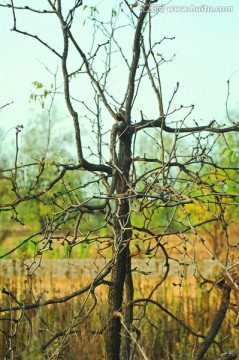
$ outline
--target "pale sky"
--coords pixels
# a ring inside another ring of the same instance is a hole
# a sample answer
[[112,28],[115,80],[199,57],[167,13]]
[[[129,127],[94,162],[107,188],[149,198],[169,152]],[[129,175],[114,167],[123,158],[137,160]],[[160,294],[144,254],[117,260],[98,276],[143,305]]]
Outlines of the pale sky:
[[[169,12],[166,6],[164,13],[158,13],[154,20],[154,39],[161,40],[164,36],[175,37],[175,41],[164,41],[160,48],[160,52],[165,58],[169,59],[175,54],[174,60],[163,65],[161,69],[161,75],[165,107],[178,80],[181,88],[176,97],[174,106],[195,104],[195,110],[192,117],[207,123],[214,119],[222,122],[225,117],[225,106],[227,91],[227,81],[230,77],[231,83],[229,107],[230,111],[237,111],[239,102],[238,96],[239,90],[239,0],[205,0],[202,4],[201,0],[172,0],[168,6],[233,6],[233,12]],[[6,107],[0,114],[0,127],[5,134],[13,127],[20,124],[24,125],[29,117],[29,111],[34,104],[28,102],[30,94],[33,89],[32,82],[36,80],[48,85],[53,81],[39,61],[45,64],[51,71],[55,71],[59,62],[58,58],[33,39],[10,31],[12,27],[12,15],[11,10],[0,7],[0,42],[1,46],[0,67],[1,72],[0,79],[0,106],[13,101],[13,105]],[[37,34],[61,51],[61,40],[57,26],[57,22],[52,20],[52,15],[42,16],[38,14],[22,12],[17,12],[19,28]],[[84,48],[90,41],[92,33],[86,25],[82,31],[80,26],[87,13],[80,11],[78,19],[79,31],[83,32],[78,35]],[[110,13],[112,8],[117,5],[119,1],[100,0],[102,1],[83,1],[83,5],[98,4],[105,17]],[[141,96],[141,106],[154,115],[151,95],[147,93]],[[126,86],[123,81],[120,70],[116,66],[113,88],[116,89]],[[14,3],[36,7],[43,3],[47,9],[47,1],[40,0],[26,1],[22,0]],[[130,48],[133,39],[124,35],[121,40]],[[61,108],[62,101],[57,100],[56,105]],[[72,2],[62,0],[63,6]],[[14,131],[10,132],[6,137],[14,136]],[[84,95],[87,96],[87,86],[84,91]],[[39,106],[36,105],[36,111],[40,111]]]

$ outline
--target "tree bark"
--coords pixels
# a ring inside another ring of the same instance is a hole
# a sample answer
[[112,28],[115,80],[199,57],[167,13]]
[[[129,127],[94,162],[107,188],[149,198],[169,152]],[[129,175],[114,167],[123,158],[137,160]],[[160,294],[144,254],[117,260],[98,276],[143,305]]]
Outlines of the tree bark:
[[[129,259],[130,253],[129,244],[132,233],[130,221],[130,206],[128,198],[119,202],[118,210],[116,212],[114,216],[115,241],[113,247],[113,258],[115,262],[112,270],[111,277],[112,286],[109,287],[108,302],[108,324],[105,337],[106,345],[106,360],[120,360],[121,334],[121,316],[118,315],[122,313],[123,298],[124,294],[124,286],[127,270],[127,259]],[[128,190],[129,173],[131,164],[131,139],[132,137],[130,131],[124,130],[122,134],[119,137],[119,149],[118,153],[117,166],[119,170],[114,176],[116,176],[116,193],[121,194]],[[130,343],[128,342],[128,347],[130,347]],[[129,348],[126,353],[129,353]]]
[[217,355],[213,357],[207,358],[203,358],[203,360],[228,360],[239,359],[239,348],[235,349],[231,351],[221,354]]
[[231,291],[230,286],[224,283],[220,283],[222,284],[218,284],[222,290],[222,295],[220,307],[215,317],[211,327],[208,334],[197,350],[193,358],[193,360],[202,360],[205,354],[211,345],[219,330],[226,315],[227,310],[230,302],[230,293]]
[[116,263],[112,270],[111,279],[112,285],[109,290],[108,301],[108,324],[106,332],[106,360],[119,360],[120,358],[121,329],[121,320],[117,313],[121,313],[122,309],[123,293],[124,283],[126,272],[126,265],[125,261],[127,249],[121,249],[121,253],[117,256]]
[[128,251],[127,256],[126,270],[125,287],[125,295],[124,316],[124,321],[125,327],[123,333],[122,343],[121,350],[121,360],[130,360],[131,358],[131,336],[130,334],[132,330],[133,314],[133,303],[134,289],[132,276],[130,251]]

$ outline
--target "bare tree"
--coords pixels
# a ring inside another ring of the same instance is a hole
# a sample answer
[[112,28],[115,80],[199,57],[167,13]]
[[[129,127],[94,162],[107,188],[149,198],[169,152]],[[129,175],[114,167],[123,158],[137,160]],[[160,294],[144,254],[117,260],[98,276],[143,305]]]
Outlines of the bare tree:
[[[26,5],[12,3],[0,5],[11,10],[13,18],[13,31],[47,48],[61,64],[63,88],[45,89],[41,82],[35,82],[37,93],[32,98],[39,98],[44,108],[50,96],[63,96],[70,116],[74,125],[76,159],[68,162],[53,161],[49,164],[53,170],[50,178],[44,176],[49,170],[45,157],[31,164],[19,164],[18,153],[19,145],[16,139],[16,154],[13,167],[2,171],[12,191],[12,199],[1,204],[1,213],[11,213],[11,219],[21,223],[21,204],[39,201],[49,209],[43,228],[25,238],[11,253],[26,243],[33,244],[35,251],[33,262],[26,266],[30,280],[37,270],[46,252],[52,250],[56,241],[68,247],[69,256],[80,243],[86,245],[94,243],[99,257],[105,259],[97,269],[97,275],[86,286],[61,298],[21,300],[10,289],[2,289],[3,293],[11,299],[12,305],[2,307],[1,312],[8,312],[0,320],[12,323],[14,328],[2,330],[8,344],[7,357],[12,360],[18,354],[14,343],[18,327],[25,320],[31,329],[31,318],[28,313],[34,309],[67,302],[78,296],[80,307],[65,329],[50,335],[41,328],[42,339],[41,350],[45,358],[59,358],[70,336],[78,332],[98,305],[97,288],[108,288],[107,316],[103,318],[100,328],[88,330],[92,336],[105,335],[105,358],[109,360],[141,358],[149,359],[141,344],[140,324],[146,316],[148,305],[153,306],[169,316],[181,327],[196,339],[195,359],[202,359],[210,346],[215,343],[222,349],[215,339],[227,312],[238,290],[238,282],[234,274],[239,262],[231,260],[238,243],[230,239],[228,230],[230,223],[228,212],[238,207],[238,191],[228,192],[230,182],[238,185],[236,165],[225,166],[221,158],[214,154],[220,135],[239,131],[239,124],[228,117],[227,124],[218,124],[215,120],[205,125],[187,125],[195,105],[172,108],[174,98],[180,87],[177,83],[168,104],[163,97],[163,86],[160,76],[160,67],[167,61],[159,53],[160,44],[173,39],[169,38],[158,39],[153,30],[155,16],[149,9],[158,1],[146,0],[130,4],[125,0],[116,9],[110,10],[110,19],[92,6],[76,0],[71,8],[60,0],[53,1],[47,0],[45,8],[36,9]],[[181,319],[159,303],[155,296],[168,276],[172,264],[177,264],[179,271],[179,281],[175,286],[183,286],[184,266],[192,265],[201,288],[210,285],[210,290],[217,288],[221,298],[221,304],[208,334],[201,334],[199,329],[193,330]],[[134,283],[132,259],[140,255],[150,262],[159,255],[164,269],[162,276],[149,292],[140,297],[134,294]],[[18,15],[20,11],[58,18],[62,42],[55,47],[39,35],[18,27]],[[84,11],[88,11],[93,31],[89,36],[89,49],[84,48],[76,20],[83,19]],[[207,232],[211,233],[216,225],[220,228],[224,242],[224,251],[215,254],[206,237]],[[201,265],[201,249],[219,267],[221,276],[205,273]],[[144,91],[152,91],[152,104],[157,110],[157,116],[148,115],[142,100]],[[33,183],[23,186],[20,171],[26,171],[30,167],[35,167],[37,174]],[[81,136],[84,129],[91,129],[91,145]],[[123,43],[121,31],[126,29],[130,36],[130,45]],[[121,87],[115,88],[112,80],[116,74],[122,76]],[[79,79],[79,98],[73,86],[74,78]],[[236,358],[239,349],[232,349],[227,358]],[[113,249],[110,260],[105,255],[105,249]],[[86,188],[84,200],[78,195]],[[90,87],[89,93],[84,93],[84,87]],[[67,180],[69,176],[74,180],[74,185]],[[16,138],[21,131],[18,127]],[[59,187],[63,181],[65,188]]]

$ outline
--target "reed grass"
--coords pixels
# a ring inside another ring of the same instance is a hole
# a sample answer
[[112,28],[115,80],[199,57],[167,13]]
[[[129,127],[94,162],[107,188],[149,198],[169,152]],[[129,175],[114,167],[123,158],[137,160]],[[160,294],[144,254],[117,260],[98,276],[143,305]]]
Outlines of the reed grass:
[[[193,352],[201,339],[193,336],[170,316],[154,305],[149,303],[143,317],[144,307],[135,305],[134,314],[134,324],[142,332],[139,340],[139,346],[149,360],[182,360],[191,359]],[[26,319],[19,324],[14,342],[19,359],[34,360],[49,358],[54,359],[54,354],[61,343],[62,337],[58,338],[46,349],[45,353],[41,353],[41,345],[48,340],[56,333],[69,326],[73,318],[79,311],[85,298],[74,298],[66,303],[44,307],[28,311],[28,315],[32,324],[31,330]],[[220,302],[220,296],[217,292],[204,293],[199,289],[195,278],[191,276],[186,276],[183,281],[183,286],[173,286],[177,281],[174,276],[169,276],[156,291],[152,298],[182,321],[196,333],[205,335],[209,329]],[[81,322],[92,303],[90,299],[77,319],[79,325],[75,329],[75,333],[70,335],[64,345],[58,358],[66,360],[70,359],[89,360],[104,359],[104,338],[102,334],[94,334],[94,330],[99,330],[107,320],[107,286],[101,286],[96,289],[97,304],[93,312],[85,321]],[[84,286],[90,279],[80,275],[77,279],[68,271],[62,273],[62,277],[55,277],[51,269],[45,277],[34,275],[31,280],[23,273],[14,269],[11,276],[2,273],[0,280],[0,286],[12,291],[18,299],[25,299],[26,303],[34,302],[39,294],[45,299],[63,296]],[[230,309],[216,340],[221,341],[225,338],[221,345],[221,350],[216,345],[212,346],[207,355],[212,355],[221,351],[229,350],[239,345],[237,333],[233,328],[235,321],[235,314]],[[156,283],[160,280],[160,276],[146,276],[136,272],[133,274],[135,283],[135,298],[147,297]],[[14,330],[12,321],[0,321],[1,330],[11,334]],[[3,359],[7,351],[7,345],[2,332],[0,338],[0,353]],[[1,306],[13,305],[7,295],[2,295],[0,301]],[[136,359],[142,359],[141,352],[136,348]],[[12,315],[16,316],[16,312]]]

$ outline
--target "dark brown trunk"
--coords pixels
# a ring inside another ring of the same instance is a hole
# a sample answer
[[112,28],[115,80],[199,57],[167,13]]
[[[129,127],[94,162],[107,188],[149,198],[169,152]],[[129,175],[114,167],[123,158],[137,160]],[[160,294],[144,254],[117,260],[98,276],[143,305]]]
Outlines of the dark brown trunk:
[[222,291],[220,308],[215,316],[208,334],[200,345],[193,357],[194,360],[201,360],[211,345],[212,345],[213,341],[217,334],[223,322],[230,303],[230,294],[231,290],[229,286],[230,285],[225,284],[223,279],[222,284],[218,284]]
[[[115,215],[114,222],[115,242],[113,248],[113,259],[115,259],[115,263],[112,270],[111,277],[112,286],[109,287],[108,304],[108,324],[105,337],[106,343],[106,360],[120,360],[121,334],[121,330],[122,328],[121,319],[123,319],[122,308],[124,293],[124,286],[127,270],[127,259],[129,259],[129,244],[132,233],[130,223],[130,208],[128,199],[119,200],[118,209]],[[116,193],[119,194],[125,193],[128,189],[129,174],[131,162],[131,136],[129,132],[126,131],[120,138],[119,150],[118,155],[117,165],[120,170],[117,174],[116,185]]]
[[125,294],[124,315],[124,321],[125,327],[123,330],[123,334],[121,350],[121,360],[130,360],[131,356],[131,335],[132,331],[133,313],[133,306],[132,304],[134,292],[133,282],[132,278],[131,263],[130,251],[128,251],[127,256],[126,272],[125,285]]
[[124,284],[126,271],[125,260],[127,251],[126,247],[117,258],[117,262],[113,268],[112,273],[111,280],[113,284],[110,288],[109,292],[108,301],[109,310],[108,311],[108,324],[106,336],[106,360],[116,360],[120,359],[121,330],[121,319],[119,315],[122,311],[123,293]]

